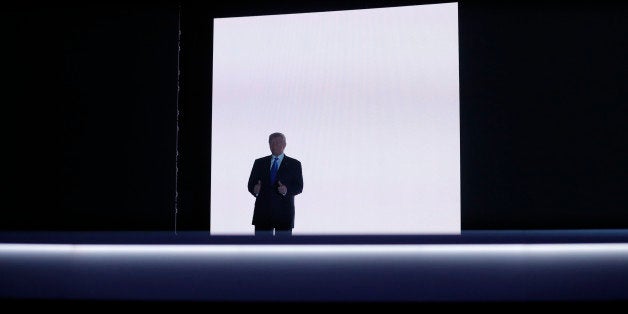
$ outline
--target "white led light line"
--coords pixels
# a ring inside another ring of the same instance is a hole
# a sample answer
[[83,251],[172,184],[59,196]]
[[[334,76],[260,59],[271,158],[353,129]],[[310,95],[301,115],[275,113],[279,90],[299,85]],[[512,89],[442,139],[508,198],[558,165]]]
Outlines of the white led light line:
[[376,244],[324,245],[161,245],[134,245],[92,244],[27,244],[5,243],[0,245],[0,256],[13,253],[36,254],[75,254],[79,253],[86,254],[126,254],[130,255],[141,254],[187,254],[191,255],[202,254],[282,254],[320,254],[324,253],[337,254],[415,254],[438,253],[515,253],[522,252],[548,254],[567,254],[574,253],[583,254],[590,253],[594,254],[615,253],[628,254],[628,243],[577,243],[555,244],[398,244],[380,245]]

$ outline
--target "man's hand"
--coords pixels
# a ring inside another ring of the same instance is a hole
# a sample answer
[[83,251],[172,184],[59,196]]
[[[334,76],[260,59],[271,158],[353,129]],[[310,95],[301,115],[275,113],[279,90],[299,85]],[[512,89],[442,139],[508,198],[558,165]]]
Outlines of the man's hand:
[[261,188],[261,180],[258,180],[258,182],[254,187],[253,191],[256,197],[259,193]]
[[284,196],[287,194],[287,187],[280,182],[282,181],[278,181],[279,186],[278,188],[278,192]]

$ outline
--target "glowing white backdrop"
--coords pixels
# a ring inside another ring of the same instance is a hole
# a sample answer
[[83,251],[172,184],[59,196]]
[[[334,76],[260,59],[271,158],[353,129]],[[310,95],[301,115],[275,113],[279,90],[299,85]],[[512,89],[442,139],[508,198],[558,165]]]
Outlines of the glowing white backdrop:
[[269,133],[282,132],[287,136],[286,155],[301,160],[303,169],[304,189],[295,199],[296,213],[294,234],[425,234],[460,233],[460,157],[458,31],[458,3],[445,3],[374,9],[214,19],[211,169],[211,234],[253,234],[252,217],[254,197],[247,192],[247,182],[254,159],[271,154],[267,142]]

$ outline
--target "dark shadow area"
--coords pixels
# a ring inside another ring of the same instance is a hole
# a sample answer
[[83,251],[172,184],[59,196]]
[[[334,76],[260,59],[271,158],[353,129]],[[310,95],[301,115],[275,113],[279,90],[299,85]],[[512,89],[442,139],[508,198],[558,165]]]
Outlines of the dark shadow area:
[[9,204],[0,222],[0,230],[173,230],[175,197],[178,73],[178,11],[176,4],[103,3],[60,2],[52,3],[13,3],[2,10],[2,34],[6,41],[8,85],[9,133],[13,145],[7,150],[15,176],[10,180]]

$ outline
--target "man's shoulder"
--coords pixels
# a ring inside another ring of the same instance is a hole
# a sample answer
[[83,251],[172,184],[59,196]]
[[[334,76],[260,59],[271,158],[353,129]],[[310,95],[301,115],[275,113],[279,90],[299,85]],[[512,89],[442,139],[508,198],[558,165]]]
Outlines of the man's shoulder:
[[294,158],[284,155],[285,160],[296,163],[300,164],[301,163],[298,159]]
[[262,156],[264,157],[260,157],[256,159],[255,158],[255,162],[260,162],[265,160],[269,160],[270,158],[270,156]]

